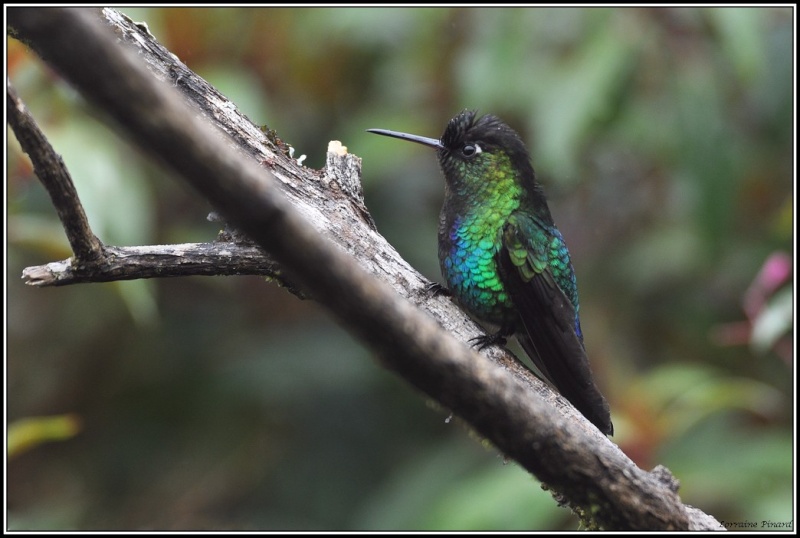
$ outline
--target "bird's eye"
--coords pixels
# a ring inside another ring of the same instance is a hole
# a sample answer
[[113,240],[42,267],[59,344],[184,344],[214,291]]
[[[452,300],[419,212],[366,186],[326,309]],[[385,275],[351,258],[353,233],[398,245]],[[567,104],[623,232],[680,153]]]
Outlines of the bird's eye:
[[463,146],[462,150],[462,154],[466,157],[471,157],[477,154],[483,152],[480,146],[476,144],[472,144],[468,143]]

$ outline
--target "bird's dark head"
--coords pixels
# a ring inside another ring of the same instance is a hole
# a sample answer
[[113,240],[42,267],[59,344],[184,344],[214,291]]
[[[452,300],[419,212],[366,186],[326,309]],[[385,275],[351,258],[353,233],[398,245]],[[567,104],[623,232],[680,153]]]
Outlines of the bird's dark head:
[[446,177],[461,175],[469,177],[482,178],[492,177],[497,173],[506,173],[516,171],[520,180],[533,180],[534,174],[528,151],[518,134],[510,127],[495,116],[490,114],[478,116],[476,111],[464,111],[449,121],[441,140],[441,148],[437,151],[441,167]]
[[465,110],[450,120],[440,140],[397,132],[370,128],[369,132],[416,142],[436,149],[440,165],[448,183],[453,186],[485,181],[504,176],[513,175],[520,182],[534,188],[535,177],[528,152],[518,134],[511,128],[494,115],[478,116],[476,111]]

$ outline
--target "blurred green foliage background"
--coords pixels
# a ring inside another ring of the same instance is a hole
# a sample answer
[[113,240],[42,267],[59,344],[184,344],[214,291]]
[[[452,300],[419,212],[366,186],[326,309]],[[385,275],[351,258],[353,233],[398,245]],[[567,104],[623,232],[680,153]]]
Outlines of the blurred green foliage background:
[[[463,107],[496,113],[516,128],[527,142],[557,223],[569,244],[578,278],[587,348],[618,431],[613,440],[645,470],[664,463],[680,479],[682,499],[726,522],[787,522],[793,519],[793,21],[791,8],[661,8],[123,9],[193,69],[230,97],[255,124],[266,124],[308,158],[304,165],[319,169],[329,140],[339,140],[362,159],[366,201],[382,233],[428,278],[439,280],[435,233],[443,187],[433,152],[364,133],[375,126],[436,137]],[[517,466],[374,362],[366,350],[333,322],[325,311],[257,278],[191,278],[34,289],[21,284],[22,268],[66,258],[71,253],[54,211],[9,130],[8,160],[7,393],[9,429],[8,524],[10,529],[524,530],[577,528],[577,520]],[[96,234],[107,244],[123,245],[210,241],[218,229],[205,219],[210,207],[124,141],[69,87],[19,43],[8,37],[8,76],[73,174]]]

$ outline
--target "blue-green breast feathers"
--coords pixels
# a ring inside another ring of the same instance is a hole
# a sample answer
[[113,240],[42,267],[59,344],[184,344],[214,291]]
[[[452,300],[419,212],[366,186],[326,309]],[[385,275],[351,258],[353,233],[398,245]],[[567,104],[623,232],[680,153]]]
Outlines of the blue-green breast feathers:
[[484,216],[479,213],[457,217],[449,227],[442,231],[448,236],[444,239],[440,238],[440,260],[442,272],[449,288],[467,310],[480,319],[499,325],[512,321],[515,317],[513,306],[498,273],[496,258],[499,246],[500,223],[496,226],[487,226]]

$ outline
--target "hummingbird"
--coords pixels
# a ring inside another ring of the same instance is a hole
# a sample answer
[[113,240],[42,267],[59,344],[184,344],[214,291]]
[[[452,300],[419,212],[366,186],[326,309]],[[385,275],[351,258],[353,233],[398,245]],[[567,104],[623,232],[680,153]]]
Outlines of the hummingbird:
[[542,375],[591,422],[605,435],[614,435],[607,402],[594,382],[584,344],[579,315],[579,302],[575,275],[566,244],[551,215],[544,192],[536,177],[529,153],[519,135],[496,116],[465,110],[450,120],[441,138],[437,139],[383,129],[369,129],[368,132],[418,143],[435,149],[441,171],[445,179],[445,196],[439,219],[438,250],[441,271],[447,287],[433,286],[434,290],[451,294],[472,317],[497,329],[495,333],[473,339],[479,350],[494,344],[504,345],[513,334]]

